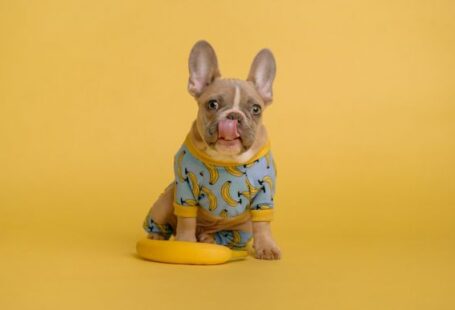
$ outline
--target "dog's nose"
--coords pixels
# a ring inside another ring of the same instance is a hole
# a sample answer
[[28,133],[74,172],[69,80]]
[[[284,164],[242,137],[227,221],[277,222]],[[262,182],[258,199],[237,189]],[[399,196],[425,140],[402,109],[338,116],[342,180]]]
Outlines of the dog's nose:
[[237,120],[239,124],[240,123],[242,119],[242,115],[240,113],[236,112],[230,112],[226,117],[227,119],[232,120]]

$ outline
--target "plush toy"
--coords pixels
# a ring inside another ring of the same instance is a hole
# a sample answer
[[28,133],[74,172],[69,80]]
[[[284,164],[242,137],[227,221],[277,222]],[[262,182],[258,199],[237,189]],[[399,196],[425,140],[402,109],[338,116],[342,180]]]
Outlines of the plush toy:
[[139,256],[145,259],[165,263],[186,264],[209,265],[223,264],[229,261],[246,258],[249,253],[245,250],[232,250],[225,246],[215,244],[168,240],[155,240],[147,238],[144,238],[137,243],[137,252]]

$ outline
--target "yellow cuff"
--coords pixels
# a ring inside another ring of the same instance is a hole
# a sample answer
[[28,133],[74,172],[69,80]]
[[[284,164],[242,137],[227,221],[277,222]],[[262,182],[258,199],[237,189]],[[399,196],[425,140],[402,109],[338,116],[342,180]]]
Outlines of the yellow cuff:
[[179,205],[174,203],[174,213],[176,216],[185,217],[196,217],[197,215],[198,207],[196,206],[187,206]]
[[266,209],[264,210],[250,210],[251,218],[252,221],[271,221],[273,218],[273,209]]

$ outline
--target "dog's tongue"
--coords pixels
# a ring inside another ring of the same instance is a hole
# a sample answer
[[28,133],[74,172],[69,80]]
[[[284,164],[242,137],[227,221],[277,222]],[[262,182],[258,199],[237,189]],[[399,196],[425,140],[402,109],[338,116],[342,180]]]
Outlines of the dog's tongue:
[[237,129],[237,122],[239,121],[235,120],[226,119],[224,120],[219,121],[218,126],[218,137],[227,140],[233,140],[239,137],[240,136]]

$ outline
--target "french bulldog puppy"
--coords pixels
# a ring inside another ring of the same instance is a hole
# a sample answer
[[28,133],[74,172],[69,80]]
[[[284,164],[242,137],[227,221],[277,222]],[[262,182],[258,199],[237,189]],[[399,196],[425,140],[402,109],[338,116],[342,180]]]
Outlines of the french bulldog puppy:
[[269,142],[266,129],[262,121],[262,114],[272,101],[272,84],[275,77],[276,67],[273,55],[269,49],[262,49],[255,57],[246,80],[221,78],[215,51],[207,41],[198,41],[192,48],[189,59],[189,72],[188,91],[196,100],[199,108],[196,119],[193,123],[184,144],[174,159],[175,179],[153,205],[144,222],[144,228],[151,239],[167,239],[174,235],[176,240],[196,242],[210,242],[225,245],[234,249],[243,248],[252,236],[256,259],[279,259],[281,255],[280,250],[273,238],[270,225],[272,214],[276,171],[269,147]]

